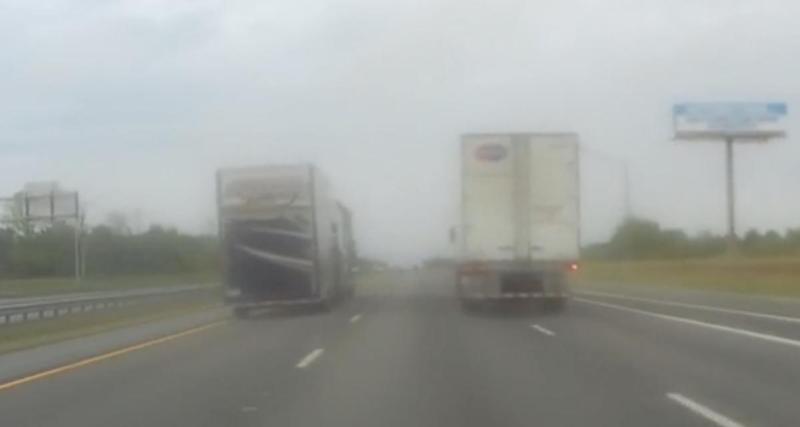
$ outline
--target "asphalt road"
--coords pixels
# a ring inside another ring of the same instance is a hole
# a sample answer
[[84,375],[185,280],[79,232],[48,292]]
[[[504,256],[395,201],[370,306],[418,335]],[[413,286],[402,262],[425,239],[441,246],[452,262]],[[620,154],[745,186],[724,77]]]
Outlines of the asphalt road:
[[[356,299],[326,314],[277,313],[242,321],[220,320],[218,313],[68,342],[0,357],[0,403],[0,425],[27,426],[400,426],[772,426],[797,426],[800,419],[800,305],[792,301],[747,300],[721,295],[694,296],[655,291],[643,295],[621,288],[594,289],[579,294],[564,314],[550,314],[534,311],[463,313],[452,298],[450,283],[444,274],[409,272],[392,276],[383,287],[363,290]],[[146,343],[126,350],[125,344]]]

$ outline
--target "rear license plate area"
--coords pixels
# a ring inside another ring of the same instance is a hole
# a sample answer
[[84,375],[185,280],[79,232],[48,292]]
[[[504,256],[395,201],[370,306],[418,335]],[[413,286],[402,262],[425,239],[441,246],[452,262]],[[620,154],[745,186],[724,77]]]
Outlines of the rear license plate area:
[[531,293],[542,292],[543,288],[543,279],[540,274],[530,273],[506,273],[501,276],[501,293]]

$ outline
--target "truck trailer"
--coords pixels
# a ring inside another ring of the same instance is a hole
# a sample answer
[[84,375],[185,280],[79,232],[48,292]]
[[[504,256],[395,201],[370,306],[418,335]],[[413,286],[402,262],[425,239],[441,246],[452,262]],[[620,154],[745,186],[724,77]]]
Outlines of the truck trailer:
[[339,298],[354,294],[351,272],[355,257],[355,245],[352,233],[352,214],[345,206],[333,198],[330,185],[318,168],[311,165],[266,165],[262,166],[222,169],[216,173],[219,232],[222,244],[226,302],[231,305],[236,316],[245,317],[253,308],[292,305],[313,305],[326,309]]
[[456,286],[457,294],[466,309],[491,301],[542,300],[549,308],[562,309],[569,296],[568,276],[578,268],[579,248],[579,137],[573,133],[500,133],[496,134],[468,134],[461,137],[461,223],[450,232],[457,249]]

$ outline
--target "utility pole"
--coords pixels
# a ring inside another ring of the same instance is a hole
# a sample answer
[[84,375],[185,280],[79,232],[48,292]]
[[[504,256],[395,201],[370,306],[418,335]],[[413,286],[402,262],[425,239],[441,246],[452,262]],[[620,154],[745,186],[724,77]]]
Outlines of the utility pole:
[[593,156],[595,158],[604,160],[607,164],[613,164],[620,167],[619,171],[621,172],[623,197],[623,221],[627,220],[633,217],[633,212],[631,183],[630,178],[629,163],[627,159],[619,157],[597,149],[591,149],[582,144],[581,149],[588,154]]
[[727,247],[729,254],[736,254],[738,245],[737,242],[735,216],[735,193],[734,170],[734,138],[729,136],[725,139],[726,155],[726,178],[727,212]]
[[86,213],[84,208],[80,213],[80,228],[81,232],[80,239],[80,269],[81,277],[84,277],[86,274],[86,262],[88,246],[88,233],[84,235]]
[[625,216],[626,220],[632,219],[633,215],[631,197],[630,181],[628,161],[623,160],[624,170],[624,194],[625,212]]
[[[80,213],[79,197],[77,193],[75,193],[74,201],[75,219],[74,251],[74,272],[76,281],[81,281],[81,246],[80,242],[82,231],[82,227]],[[54,211],[51,215],[55,215]]]

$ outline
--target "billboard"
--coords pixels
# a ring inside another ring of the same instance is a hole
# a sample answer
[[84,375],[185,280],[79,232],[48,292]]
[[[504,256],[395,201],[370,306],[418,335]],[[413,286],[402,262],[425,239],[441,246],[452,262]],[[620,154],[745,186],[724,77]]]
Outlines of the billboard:
[[675,137],[679,139],[724,139],[731,138],[764,141],[770,138],[786,137],[787,104],[780,102],[757,103],[753,102],[707,102],[705,103],[681,103],[673,106],[673,121]]

